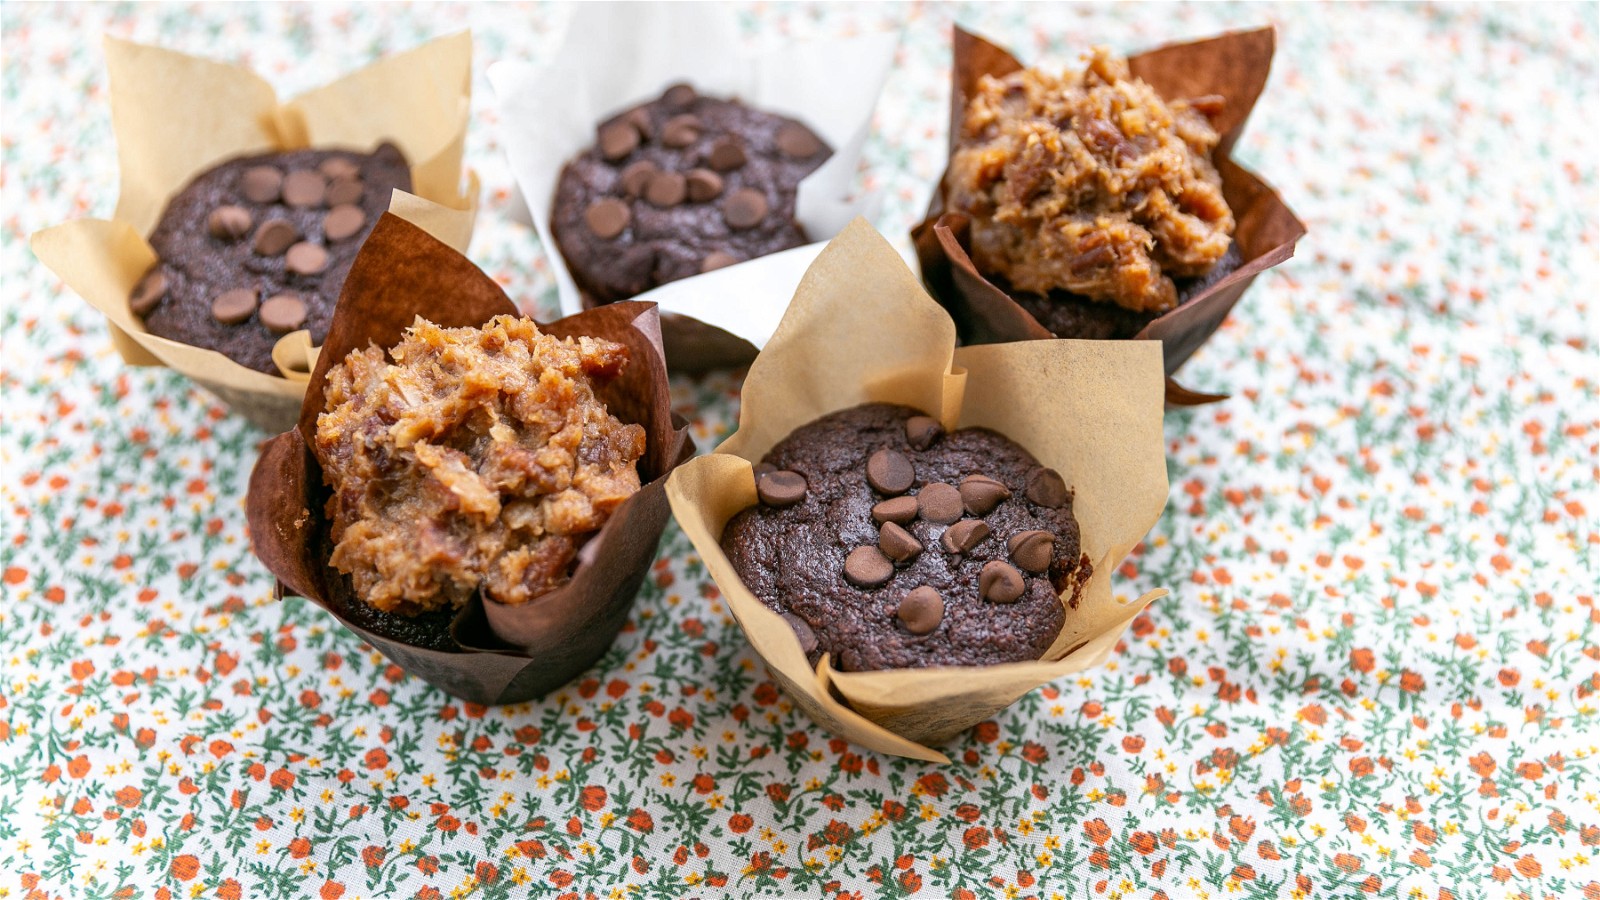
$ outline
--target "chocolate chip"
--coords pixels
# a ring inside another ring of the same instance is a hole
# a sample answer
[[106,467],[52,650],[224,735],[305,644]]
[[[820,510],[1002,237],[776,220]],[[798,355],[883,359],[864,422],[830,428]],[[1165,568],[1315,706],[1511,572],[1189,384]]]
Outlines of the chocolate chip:
[[804,476],[797,472],[786,470],[780,470],[758,475],[756,481],[757,493],[761,502],[767,506],[777,508],[792,506],[802,501],[807,494],[807,484]]
[[784,155],[794,158],[808,158],[822,150],[823,146],[819,139],[807,128],[797,123],[787,123],[779,129],[776,137],[778,148]]
[[1002,483],[988,476],[980,475],[969,475],[963,479],[959,487],[959,492],[966,510],[972,515],[983,516],[989,513],[1003,501],[1011,496],[1009,489]]
[[620,183],[623,190],[629,197],[636,198],[643,195],[651,179],[660,171],[656,164],[648,160],[638,160],[624,168],[620,177]]
[[617,161],[629,155],[640,145],[640,135],[636,127],[629,121],[617,121],[600,128],[598,141],[602,156],[609,161]]
[[980,572],[979,582],[980,596],[986,600],[999,603],[1011,603],[1020,598],[1025,589],[1025,580],[1021,573],[1011,565],[999,560],[992,560],[984,565]]
[[1068,501],[1069,493],[1062,476],[1053,469],[1039,467],[1032,470],[1028,476],[1025,492],[1027,499],[1040,506],[1051,508],[1059,508]]
[[691,114],[685,114],[672,117],[665,122],[662,128],[660,140],[663,145],[674,148],[683,148],[695,143],[700,137],[703,126],[699,118]]
[[918,556],[924,549],[920,541],[898,524],[889,521],[883,525],[879,533],[878,546],[885,556],[898,563],[906,563]]
[[649,111],[643,107],[637,107],[625,115],[625,121],[634,127],[643,141],[648,141],[654,136],[654,128]]
[[963,519],[948,527],[941,537],[941,546],[948,552],[954,554],[965,554],[984,541],[991,533],[988,525],[980,519]]
[[725,172],[740,168],[746,163],[746,155],[739,139],[731,134],[720,138],[714,143],[707,157],[710,168],[720,172]]
[[768,213],[768,202],[763,192],[750,188],[741,188],[726,199],[722,206],[723,217],[729,226],[736,229],[746,229],[759,224]]
[[280,199],[283,180],[282,172],[271,166],[257,166],[244,170],[241,179],[241,192],[248,201],[260,204],[273,203]]
[[308,208],[322,205],[328,186],[326,179],[318,172],[310,170],[299,170],[289,174],[284,180],[282,186],[282,198],[287,205],[298,208]]
[[694,103],[698,95],[693,87],[685,83],[677,83],[666,89],[661,98],[663,104],[671,109],[685,109]]
[[925,520],[939,524],[949,525],[958,521],[962,516],[963,506],[958,489],[946,483],[931,483],[923,486],[916,496],[919,504],[919,515]]
[[299,239],[299,233],[291,223],[283,219],[272,219],[263,223],[256,231],[253,241],[253,249],[256,254],[267,256],[280,256]]
[[292,273],[305,276],[316,275],[325,269],[329,260],[328,252],[320,245],[303,241],[290,247],[286,254],[286,268]]
[[911,462],[905,455],[893,450],[880,449],[869,457],[866,467],[866,477],[870,485],[880,493],[891,496],[902,494],[915,483],[915,472]]
[[939,420],[926,416],[914,416],[907,419],[905,423],[905,431],[908,442],[913,448],[920,451],[929,449],[945,432]]
[[361,207],[351,204],[345,204],[333,208],[324,219],[323,228],[325,237],[331,242],[338,242],[346,240],[360,232],[366,221],[366,214]]
[[894,572],[893,562],[877,547],[870,544],[856,548],[848,555],[844,567],[844,575],[847,581],[860,588],[870,588],[879,586],[889,581]]
[[235,205],[224,205],[216,208],[208,215],[207,226],[209,234],[215,238],[232,242],[243,238],[250,230],[253,224],[251,213],[243,207]]
[[250,289],[233,289],[218,295],[212,302],[212,315],[219,322],[226,325],[239,324],[249,319],[255,312],[257,305],[257,291]]
[[1013,562],[1024,570],[1035,573],[1045,573],[1051,564],[1055,538],[1053,534],[1040,530],[1029,530],[1013,535],[1008,541],[1008,551]]
[[706,202],[715,198],[722,193],[724,185],[722,177],[715,172],[705,168],[696,168],[689,172],[687,178],[687,193],[690,200],[694,202]]
[[661,172],[651,179],[645,191],[645,197],[653,205],[664,208],[668,208],[683,202],[686,196],[686,179],[682,174],[671,172]]
[[358,177],[360,171],[359,164],[347,158],[334,156],[327,158],[318,166],[318,170],[326,179],[333,180]]
[[792,628],[803,652],[808,655],[815,651],[818,645],[817,639],[814,631],[809,624],[799,617],[791,613],[782,613],[782,617]]
[[326,188],[325,198],[327,205],[334,206],[358,203],[364,195],[365,188],[363,182],[358,178],[343,178],[332,181]]
[[904,525],[914,521],[917,515],[918,505],[916,498],[911,496],[899,496],[878,503],[872,508],[871,515],[874,521],[880,524],[891,522]]
[[767,462],[759,462],[752,467],[755,475],[758,479],[764,475],[774,472],[779,471],[775,465]]
[[700,269],[701,273],[709,272],[736,264],[740,261],[737,257],[722,251],[712,251],[702,261]]
[[912,634],[923,635],[934,631],[943,620],[945,604],[942,597],[937,590],[929,586],[925,585],[914,589],[903,598],[897,611],[898,618]]
[[304,324],[307,312],[305,303],[298,295],[287,293],[273,296],[260,305],[259,318],[262,324],[275,333],[284,334],[297,330]]
[[155,308],[166,295],[168,288],[168,278],[156,267],[147,272],[135,286],[129,297],[129,307],[134,314],[144,316]]
[[622,201],[612,198],[605,198],[595,202],[586,209],[584,216],[585,224],[592,233],[603,240],[612,240],[623,232],[631,220],[631,211],[628,205]]

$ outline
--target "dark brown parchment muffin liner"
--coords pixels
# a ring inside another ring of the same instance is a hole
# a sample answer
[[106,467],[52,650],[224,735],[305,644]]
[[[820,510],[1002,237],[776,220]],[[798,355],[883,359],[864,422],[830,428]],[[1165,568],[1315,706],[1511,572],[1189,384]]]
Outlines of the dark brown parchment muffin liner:
[[[1227,394],[1202,394],[1180,387],[1170,377],[1217,329],[1259,273],[1290,258],[1306,229],[1274,189],[1232,160],[1231,151],[1266,82],[1275,48],[1275,31],[1269,27],[1164,47],[1129,57],[1132,74],[1148,83],[1165,99],[1220,95],[1226,102],[1216,122],[1221,138],[1213,158],[1223,182],[1223,192],[1238,222],[1234,237],[1242,259],[1238,268],[1187,298],[1181,305],[1147,324],[1133,339],[1162,341],[1169,406],[1190,406],[1224,399]],[[911,232],[928,292],[953,316],[963,343],[981,344],[1056,338],[1004,290],[984,277],[969,258],[968,217],[946,210],[945,179],[942,175],[925,218]],[[983,75],[1002,76],[1024,68],[1008,51],[956,26],[953,37],[950,149],[953,154],[967,102]]]
[[351,620],[349,578],[330,566],[324,503],[329,495],[312,447],[328,369],[352,351],[369,346],[393,347],[419,314],[443,327],[476,327],[499,314],[518,314],[515,306],[495,282],[455,250],[394,214],[385,214],[373,231],[351,269],[301,406],[298,425],[267,442],[252,474],[246,508],[254,551],[278,580],[277,594],[306,596],[409,672],[460,698],[483,704],[516,703],[539,696],[569,681],[603,654],[621,628],[651,562],[670,510],[663,489],[668,472],[694,454],[686,423],[672,412],[657,312],[652,303],[620,302],[539,326],[541,330],[561,337],[587,335],[627,344],[633,357],[619,378],[597,392],[614,416],[647,429],[647,451],[640,461],[641,491],[623,503],[580,552],[569,584],[515,607],[477,597],[448,621],[449,637],[429,648],[382,635]]
[[[673,313],[661,313],[660,326],[665,346],[665,356],[669,369],[675,373],[695,375],[725,369],[745,368],[754,361],[759,351],[750,342],[719,327],[689,316]],[[602,309],[606,304],[599,303],[589,294],[579,288],[582,305],[585,310]]]

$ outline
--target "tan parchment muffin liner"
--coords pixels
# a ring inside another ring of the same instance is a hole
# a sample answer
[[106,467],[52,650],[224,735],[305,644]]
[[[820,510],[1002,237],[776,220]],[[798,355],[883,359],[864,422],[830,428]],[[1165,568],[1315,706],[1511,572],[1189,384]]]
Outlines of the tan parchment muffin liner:
[[[1239,268],[1147,325],[1134,339],[1162,341],[1165,371],[1170,377],[1216,330],[1258,274],[1290,258],[1305,229],[1275,190],[1232,160],[1231,151],[1267,80],[1276,43],[1271,27],[1160,48],[1129,57],[1132,74],[1150,84],[1165,99],[1220,95],[1226,102],[1216,124],[1221,139],[1212,157],[1223,181],[1223,191],[1237,221],[1234,237],[1243,257]],[[968,217],[945,211],[945,180],[942,176],[924,220],[911,231],[928,291],[952,314],[964,343],[982,344],[1055,338],[1008,295],[978,272],[968,255]],[[969,97],[983,75],[1003,76],[1025,67],[1013,55],[983,39],[958,27],[954,28],[950,141],[952,153]],[[1168,381],[1166,400],[1173,405],[1191,405],[1224,399],[1227,395],[1199,394]]]
[[[955,348],[955,324],[925,293],[898,253],[863,220],[856,220],[828,245],[804,276],[773,338],[753,365],[744,384],[739,429],[712,453],[674,471],[666,486],[675,517],[691,538],[755,650],[798,704],[822,726],[879,752],[943,762],[948,759],[930,746],[985,719],[1050,679],[1101,663],[1134,615],[1165,591],[1153,591],[1128,604],[1113,598],[1110,580],[1121,561],[1156,521],[1165,505],[1168,489],[1163,451],[1163,380],[1159,346],[1146,342],[1042,341]],[[937,415],[947,429],[982,426],[1001,432],[1060,473],[1075,492],[1074,511],[1094,573],[1043,660],[983,667],[929,668],[847,673],[832,670],[826,658],[813,671],[789,625],[745,588],[720,547],[719,538],[732,515],[756,502],[752,464],[794,429],[821,416],[868,402],[901,403]]]
[[470,106],[471,35],[465,32],[433,40],[409,51],[389,56],[323,87],[281,104],[270,84],[247,68],[108,37],[105,41],[113,128],[117,139],[121,190],[112,220],[78,220],[36,233],[31,243],[34,254],[76,292],[105,315],[114,345],[127,364],[164,365],[183,373],[260,427],[273,432],[289,427],[298,414],[307,376],[297,363],[310,343],[304,332],[285,336],[273,355],[286,377],[281,378],[245,368],[218,352],[151,335],[127,306],[129,292],[157,258],[147,239],[168,200],[195,177],[227,159],[250,154],[315,147],[369,151],[384,140],[395,142],[410,163],[415,198],[391,204],[391,210],[420,222],[437,236],[464,251],[470,238],[479,190],[475,174],[468,173],[463,187],[463,151]]
[[568,585],[514,607],[475,597],[448,626],[460,652],[429,650],[376,634],[353,622],[343,611],[351,592],[348,577],[330,567],[324,505],[329,493],[310,448],[324,400],[325,371],[355,348],[393,347],[419,314],[444,327],[480,326],[496,315],[519,313],[498,285],[461,254],[398,216],[384,214],[353,264],[294,427],[267,442],[252,474],[246,505],[253,550],[278,580],[278,592],[310,598],[404,669],[460,698],[484,704],[519,703],[566,683],[604,653],[623,624],[653,557],[669,512],[663,489],[667,472],[694,453],[685,422],[672,413],[657,310],[649,303],[618,303],[538,326],[556,336],[588,335],[627,344],[632,358],[618,379],[597,392],[614,416],[646,428],[647,450],[639,465],[643,489],[622,504],[580,552]]

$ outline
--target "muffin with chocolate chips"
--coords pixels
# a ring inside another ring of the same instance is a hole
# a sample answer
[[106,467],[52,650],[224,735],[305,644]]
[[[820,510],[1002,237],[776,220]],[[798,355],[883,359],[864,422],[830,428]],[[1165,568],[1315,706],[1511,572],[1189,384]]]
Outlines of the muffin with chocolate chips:
[[1081,550],[1071,491],[1057,472],[1040,465],[1026,450],[992,429],[968,428],[946,433],[936,420],[908,407],[876,403],[835,412],[796,429],[768,453],[756,469],[758,504],[732,517],[720,540],[735,570],[754,595],[790,623],[813,665],[826,653],[841,671],[940,666],[979,666],[1038,659],[1051,647],[1092,568]]
[[246,367],[269,374],[281,374],[272,359],[273,346],[285,333],[309,329],[313,344],[321,345],[348,271],[363,241],[389,204],[393,189],[411,190],[409,165],[398,148],[385,142],[369,154],[342,150],[302,150],[234,158],[201,173],[170,200],[149,240],[159,259],[133,289],[128,302],[150,334],[219,352]]
[[563,167],[553,202],[551,229],[577,285],[592,303],[602,304],[627,299],[662,284],[805,244],[808,238],[794,216],[797,184],[831,156],[830,148],[805,124],[731,100],[704,96],[682,83],[656,98],[599,124],[595,145]]

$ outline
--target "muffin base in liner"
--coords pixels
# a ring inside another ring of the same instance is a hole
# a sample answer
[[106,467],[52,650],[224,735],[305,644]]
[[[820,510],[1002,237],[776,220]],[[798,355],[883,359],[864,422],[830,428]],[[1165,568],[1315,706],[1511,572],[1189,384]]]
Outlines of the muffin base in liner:
[[351,601],[348,577],[330,567],[324,506],[329,493],[312,451],[327,370],[353,350],[370,346],[393,347],[419,315],[444,327],[479,326],[498,314],[518,314],[515,306],[496,283],[455,250],[393,214],[385,214],[362,249],[347,280],[326,341],[306,389],[297,425],[267,443],[251,477],[247,506],[253,549],[277,579],[279,593],[306,596],[409,672],[463,699],[484,704],[520,703],[568,682],[602,655],[621,628],[652,560],[669,512],[663,488],[668,471],[694,453],[685,422],[672,412],[656,309],[648,303],[617,303],[539,327],[557,336],[587,335],[625,343],[633,355],[621,376],[596,392],[615,416],[646,427],[646,452],[639,462],[642,490],[623,503],[580,552],[569,583],[521,605],[507,605],[476,596],[448,625],[459,653],[423,648],[381,635],[352,621],[343,611]]
[[[1227,101],[1215,124],[1222,138],[1212,157],[1222,178],[1223,192],[1237,221],[1234,238],[1243,258],[1239,268],[1197,292],[1179,306],[1148,323],[1133,339],[1161,341],[1168,380],[1167,402],[1175,407],[1222,400],[1228,395],[1194,393],[1171,381],[1170,376],[1214,333],[1259,273],[1290,258],[1306,229],[1275,190],[1231,159],[1231,151],[1267,80],[1275,45],[1275,32],[1269,27],[1159,48],[1128,58],[1132,74],[1150,84],[1164,98],[1183,98],[1219,94]],[[911,232],[928,292],[953,316],[964,344],[1056,339],[1054,335],[976,269],[968,254],[968,217],[946,210],[945,185],[948,169],[935,191],[925,218]],[[983,75],[1003,76],[1024,67],[1011,53],[959,27],[954,29],[950,150],[953,154],[967,102]]]
[[[714,451],[675,470],[666,486],[675,517],[692,541],[754,649],[795,702],[823,727],[876,751],[940,762],[948,759],[931,745],[982,721],[1048,680],[1098,664],[1111,651],[1127,623],[1163,591],[1152,591],[1127,604],[1114,598],[1110,584],[1121,562],[1158,519],[1168,494],[1162,430],[1163,376],[1159,347],[1148,342],[1040,341],[955,348],[956,325],[928,296],[897,252],[860,219],[831,241],[803,277],[780,325],[744,382],[738,430]],[[793,430],[825,414],[869,402],[899,403],[925,410],[949,428],[981,426],[994,429],[1026,448],[1044,465],[1057,469],[1073,489],[1083,551],[1095,569],[1061,631],[1042,660],[989,666],[838,672],[826,657],[813,669],[789,625],[746,588],[719,545],[723,529],[735,513],[757,503],[752,465]]]
[[[835,152],[821,167],[799,183],[794,217],[814,242],[830,238],[858,215],[870,214],[871,198],[851,195],[876,102],[893,63],[897,34],[870,33],[839,40],[790,41],[752,51],[743,49],[736,12],[710,4],[588,4],[576,7],[564,41],[548,64],[537,66],[519,61],[498,62],[490,67],[509,162],[556,280],[561,311],[568,315],[596,305],[575,283],[552,233],[550,215],[559,176],[565,164],[595,143],[598,124],[619,111],[653,99],[674,82],[687,82],[706,95],[737,98],[754,107],[801,121],[825,140]],[[632,298],[659,304],[669,364],[674,371],[694,372],[749,365],[777,318],[760,314],[768,306],[780,311],[793,291],[797,267],[771,262],[781,252],[659,286]],[[718,289],[723,291],[716,305],[697,302]]]
[[[81,219],[35,233],[30,243],[36,256],[105,317],[114,346],[127,364],[173,367],[261,428],[278,433],[297,419],[306,371],[286,368],[279,377],[241,366],[221,353],[149,334],[128,307],[128,294],[157,258],[147,241],[169,199],[203,171],[237,156],[312,147],[367,152],[387,139],[401,148],[411,168],[413,198],[392,201],[390,209],[417,221],[462,251],[470,239],[478,192],[477,177],[468,171],[463,187],[463,151],[470,104],[471,37],[463,31],[384,58],[323,87],[280,104],[271,85],[247,68],[109,37],[104,42],[110,79],[110,101],[120,167],[120,195],[112,220]],[[306,338],[291,334],[288,358],[303,357]]]

